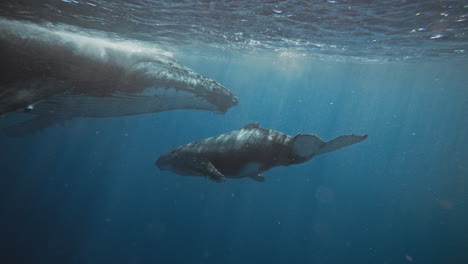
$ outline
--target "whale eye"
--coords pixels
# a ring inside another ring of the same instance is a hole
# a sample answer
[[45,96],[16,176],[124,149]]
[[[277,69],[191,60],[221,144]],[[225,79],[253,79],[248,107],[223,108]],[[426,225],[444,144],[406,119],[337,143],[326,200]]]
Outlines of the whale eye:
[[32,105],[29,105],[23,109],[23,112],[28,113],[34,110],[34,105],[30,104]]

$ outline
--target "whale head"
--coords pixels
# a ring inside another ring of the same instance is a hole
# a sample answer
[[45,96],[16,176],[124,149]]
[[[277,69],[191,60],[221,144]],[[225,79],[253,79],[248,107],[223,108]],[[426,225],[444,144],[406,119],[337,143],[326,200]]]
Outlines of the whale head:
[[[139,95],[150,96],[155,96],[161,100],[155,100],[156,104],[165,110],[176,109],[193,109],[208,110],[217,113],[225,113],[230,108],[238,104],[238,100],[234,93],[216,81],[194,71],[178,63],[171,59],[161,60],[161,58],[157,60],[140,62],[132,64],[127,80],[131,80],[121,86],[120,90],[124,91],[128,88],[134,92],[138,89]],[[137,89],[134,87],[142,87]]]
[[155,164],[161,171],[165,170],[174,172],[180,175],[187,176],[193,176],[194,172],[193,169],[189,166],[190,162],[189,161],[188,163],[186,158],[182,158],[173,152],[170,152],[160,156],[156,159]]
[[161,170],[170,170],[172,167],[172,158],[170,155],[166,154],[163,154],[165,155],[161,155],[157,160],[156,158],[155,165]]

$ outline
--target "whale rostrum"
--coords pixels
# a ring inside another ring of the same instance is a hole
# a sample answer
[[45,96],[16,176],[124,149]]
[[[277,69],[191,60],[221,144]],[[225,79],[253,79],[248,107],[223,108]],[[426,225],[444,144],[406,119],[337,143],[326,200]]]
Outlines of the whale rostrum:
[[252,123],[241,128],[221,135],[193,142],[177,147],[168,153],[160,156],[154,164],[162,170],[170,170],[181,175],[202,176],[218,182],[222,181],[226,178],[236,178],[249,177],[257,181],[264,181],[264,177],[260,174],[276,166],[287,166],[301,163],[311,160],[314,156],[326,153],[357,143],[367,138],[367,135],[343,135],[326,142],[315,135],[309,134],[299,134],[293,137],[280,132],[260,127],[258,123]]

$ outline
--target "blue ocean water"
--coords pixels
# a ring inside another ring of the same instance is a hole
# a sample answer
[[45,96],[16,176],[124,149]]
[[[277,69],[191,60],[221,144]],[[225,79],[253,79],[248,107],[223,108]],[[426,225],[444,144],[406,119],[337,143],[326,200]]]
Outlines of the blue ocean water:
[[[183,47],[175,56],[179,62],[229,87],[239,97],[239,104],[222,116],[207,111],[181,110],[124,117],[102,118],[77,118],[27,137],[13,138],[0,134],[1,157],[0,228],[0,263],[294,263],[467,263],[468,259],[468,90],[467,59],[455,59],[451,56],[411,61],[386,59],[382,62],[364,62],[360,60],[330,60],[305,55],[295,49],[265,51],[253,54],[246,51],[224,52]],[[273,169],[265,173],[266,182],[260,183],[247,178],[217,183],[198,177],[183,177],[167,171],[159,171],[154,165],[155,158],[176,146],[237,129],[251,122],[292,135],[299,133],[314,133],[327,140],[343,134],[368,134],[369,138],[359,144],[317,157],[308,163]]]

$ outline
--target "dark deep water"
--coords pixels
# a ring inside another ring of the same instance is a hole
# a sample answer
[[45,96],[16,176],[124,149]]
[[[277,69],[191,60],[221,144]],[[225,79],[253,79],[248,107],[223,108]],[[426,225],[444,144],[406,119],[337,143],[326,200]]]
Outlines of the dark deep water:
[[[445,56],[425,60],[373,63],[351,60],[326,60],[291,52],[267,51],[257,54],[239,52],[210,55],[210,51],[191,51],[185,47],[176,56],[179,62],[218,81],[236,93],[241,102],[222,116],[207,111],[181,110],[135,116],[95,119],[77,118],[27,137],[13,138],[0,134],[1,157],[0,226],[0,263],[308,263],[468,263],[468,60]],[[327,140],[348,133],[369,134],[369,138],[359,144],[315,158],[308,163],[268,170],[264,184],[247,178],[216,183],[203,178],[178,176],[170,172],[160,172],[154,165],[154,159],[178,145],[230,131],[255,121],[266,127],[290,134],[313,133]]]

